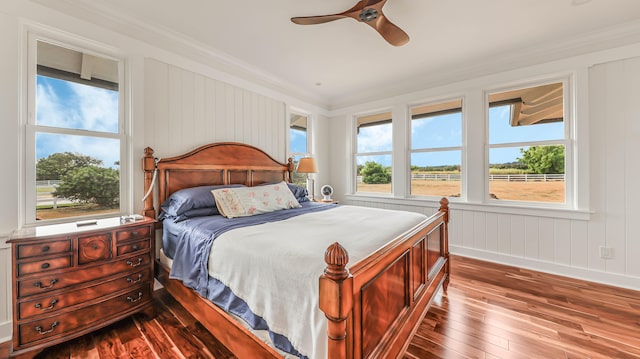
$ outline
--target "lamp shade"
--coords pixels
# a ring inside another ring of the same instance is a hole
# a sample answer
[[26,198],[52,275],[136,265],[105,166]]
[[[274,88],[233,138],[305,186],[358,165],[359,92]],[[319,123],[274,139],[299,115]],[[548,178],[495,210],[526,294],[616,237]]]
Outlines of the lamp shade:
[[314,158],[306,157],[300,159],[297,170],[298,173],[316,173],[318,172],[316,163]]

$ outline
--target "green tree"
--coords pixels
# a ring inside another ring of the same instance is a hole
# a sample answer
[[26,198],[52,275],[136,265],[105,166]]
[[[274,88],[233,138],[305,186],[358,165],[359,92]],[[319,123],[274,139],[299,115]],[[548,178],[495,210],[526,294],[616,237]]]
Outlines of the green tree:
[[39,159],[36,164],[36,180],[58,180],[60,179],[74,169],[89,166],[102,166],[102,161],[94,158],[76,153],[65,152],[63,153],[55,153],[45,158]]
[[56,197],[61,197],[85,203],[95,203],[104,206],[114,206],[119,204],[119,171],[115,169],[92,166],[75,168],[61,178],[62,182],[55,190],[52,194]]
[[387,169],[380,164],[372,161],[367,161],[361,171],[362,179],[363,183],[368,184],[385,184],[391,182],[391,175]]
[[517,159],[526,165],[533,173],[544,174],[554,173],[556,174],[565,172],[564,163],[564,146],[560,145],[551,145],[547,146],[533,146],[526,150],[521,147],[520,151],[523,156]]

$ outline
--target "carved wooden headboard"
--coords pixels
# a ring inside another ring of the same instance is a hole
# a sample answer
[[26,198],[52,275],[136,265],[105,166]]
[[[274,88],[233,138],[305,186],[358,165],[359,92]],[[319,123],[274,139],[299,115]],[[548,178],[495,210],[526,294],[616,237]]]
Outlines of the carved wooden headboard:
[[[249,186],[253,186],[265,183],[283,181],[290,182],[293,169],[293,164],[290,158],[287,163],[280,163],[258,148],[246,144],[231,142],[220,142],[202,146],[192,151],[175,157],[161,159],[156,162],[153,149],[146,147],[143,159],[144,181],[145,194],[152,185],[153,172],[157,169],[156,180],[158,187],[158,203],[162,204],[171,194],[181,189],[206,185],[243,184]],[[154,218],[158,213],[154,207],[153,190],[150,196],[146,197],[144,204],[143,215]]]

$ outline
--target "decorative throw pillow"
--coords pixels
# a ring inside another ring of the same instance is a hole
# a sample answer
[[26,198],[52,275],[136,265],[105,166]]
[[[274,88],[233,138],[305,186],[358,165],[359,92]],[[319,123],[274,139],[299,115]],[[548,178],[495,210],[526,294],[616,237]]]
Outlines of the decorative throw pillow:
[[216,189],[211,191],[215,199],[217,207],[221,215],[230,218],[250,216],[284,209],[297,208],[301,207],[285,181],[276,184],[253,187],[232,188]]

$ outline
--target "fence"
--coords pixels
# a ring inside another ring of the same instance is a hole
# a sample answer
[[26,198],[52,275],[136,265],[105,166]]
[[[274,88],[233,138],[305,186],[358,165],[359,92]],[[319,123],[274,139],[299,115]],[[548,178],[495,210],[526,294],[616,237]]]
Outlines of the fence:
[[411,179],[414,180],[425,180],[448,181],[458,181],[462,178],[460,174],[446,174],[424,173],[412,173],[411,175]]
[[[489,174],[489,181],[523,182],[560,182],[565,181],[565,174]],[[420,180],[443,181],[460,181],[462,175],[458,174],[447,174],[425,173],[411,173],[411,180]],[[362,183],[362,176],[357,176],[357,183]]]
[[37,181],[36,182],[36,186],[39,187],[45,187],[54,186],[59,184],[63,182],[60,180],[39,180]]
[[565,181],[565,174],[490,174],[489,179],[491,181],[523,182],[560,182]]
[[[55,210],[58,206],[58,204],[65,203],[69,203],[72,202],[64,198],[53,197],[50,192],[37,191],[37,198],[36,200],[38,205],[44,205],[51,204]],[[63,182],[60,180],[40,180],[36,182],[36,188],[47,188],[51,187],[52,188],[58,185]]]

